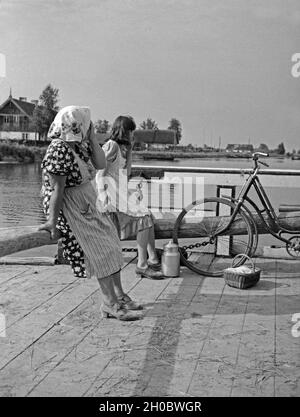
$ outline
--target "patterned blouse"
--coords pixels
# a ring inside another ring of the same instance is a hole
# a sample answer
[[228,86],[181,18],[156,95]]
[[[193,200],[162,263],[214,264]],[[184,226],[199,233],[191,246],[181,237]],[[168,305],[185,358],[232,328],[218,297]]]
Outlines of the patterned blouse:
[[[48,148],[45,156],[42,162],[43,176],[43,184],[46,189],[52,189],[50,181],[49,173],[55,175],[66,176],[66,187],[70,187],[80,185],[82,181],[80,170],[73,153],[71,149],[64,141],[60,140],[53,140],[50,144]],[[90,148],[87,149],[87,154],[83,153],[79,146],[75,145],[75,151],[81,159],[83,159],[86,163],[90,157]]]
[[[63,140],[53,140],[50,144],[41,165],[43,170],[43,187],[42,191],[43,197],[43,207],[45,215],[49,216],[49,205],[52,191],[52,187],[50,181],[50,174],[57,175],[66,176],[66,187],[71,187],[80,185],[82,181],[82,178],[78,164],[70,147]],[[84,261],[84,256],[83,251],[72,232],[70,227],[61,209],[58,217],[56,227],[62,234],[62,242],[64,257],[69,260],[72,269],[75,276],[80,277],[85,277],[86,273]],[[81,159],[87,162],[90,156],[85,155],[77,145],[77,149],[75,146],[75,151]],[[89,154],[90,150],[86,153]]]

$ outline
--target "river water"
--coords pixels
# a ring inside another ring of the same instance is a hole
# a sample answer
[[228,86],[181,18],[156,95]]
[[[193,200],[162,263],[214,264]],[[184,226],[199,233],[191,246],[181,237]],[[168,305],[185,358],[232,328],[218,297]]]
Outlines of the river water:
[[[0,228],[36,225],[41,223],[45,220],[42,209],[40,196],[41,182],[41,172],[40,163],[30,164],[16,164],[0,163]],[[146,161],[144,165],[154,165],[152,166],[164,165],[210,167],[223,168],[252,168],[252,160],[242,159],[206,158],[208,159],[180,159],[173,161]],[[276,188],[271,197],[275,207],[278,207],[280,202],[300,203],[299,189],[297,190],[290,188],[288,194],[286,188]],[[269,158],[268,161],[271,169],[296,169],[300,170],[300,160],[296,161],[287,158],[281,159]],[[143,164],[143,161],[135,161],[132,163]]]

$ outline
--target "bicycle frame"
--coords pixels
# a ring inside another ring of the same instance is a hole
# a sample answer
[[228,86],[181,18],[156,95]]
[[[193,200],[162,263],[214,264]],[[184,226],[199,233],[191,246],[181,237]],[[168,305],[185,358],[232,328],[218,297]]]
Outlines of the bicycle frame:
[[[239,210],[242,209],[246,202],[250,204],[254,209],[258,215],[266,230],[273,236],[287,244],[290,242],[281,236],[282,233],[293,234],[300,234],[300,231],[290,230],[284,228],[279,225],[279,219],[258,177],[259,167],[257,166],[247,179],[240,192],[238,196],[234,201],[236,202],[236,206],[233,212],[230,220],[226,228],[221,231],[217,234],[222,234],[229,229],[238,214]],[[262,211],[253,200],[248,197],[248,193],[253,186],[255,190],[263,207]],[[267,222],[261,213],[265,212],[267,216]]]

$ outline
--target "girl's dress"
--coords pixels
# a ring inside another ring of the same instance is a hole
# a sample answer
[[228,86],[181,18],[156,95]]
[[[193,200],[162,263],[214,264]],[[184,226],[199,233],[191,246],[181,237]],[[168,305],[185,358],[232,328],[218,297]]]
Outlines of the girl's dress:
[[114,140],[107,140],[102,148],[106,156],[107,164],[106,169],[98,171],[96,177],[96,184],[98,197],[97,204],[98,210],[104,212],[109,212],[113,221],[117,228],[121,240],[125,240],[131,237],[136,237],[137,233],[154,225],[153,217],[150,211],[142,202],[143,196],[139,184],[134,192],[128,191],[128,179],[126,165],[126,160],[122,155],[119,145]]
[[93,276],[100,278],[108,276],[119,271],[123,263],[122,252],[118,235],[112,222],[108,215],[99,213],[96,207],[97,195],[91,181],[95,175],[95,171],[88,157],[77,147],[76,152],[62,140],[56,139],[50,143],[42,163],[43,173],[43,204],[45,215],[49,215],[49,204],[52,191],[49,174],[66,176],[66,185],[64,193],[63,204],[56,226],[61,232],[64,257],[70,262],[74,275],[78,277]]

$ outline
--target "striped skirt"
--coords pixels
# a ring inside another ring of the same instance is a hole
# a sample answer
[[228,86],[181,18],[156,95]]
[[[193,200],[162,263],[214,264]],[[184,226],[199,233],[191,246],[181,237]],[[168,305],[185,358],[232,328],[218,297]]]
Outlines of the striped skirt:
[[76,239],[83,250],[87,275],[89,277],[103,278],[115,273],[121,269],[123,262],[122,251],[116,228],[107,214],[100,214],[96,207],[96,203],[97,195],[90,181],[79,186],[65,188],[63,204],[63,213]]

